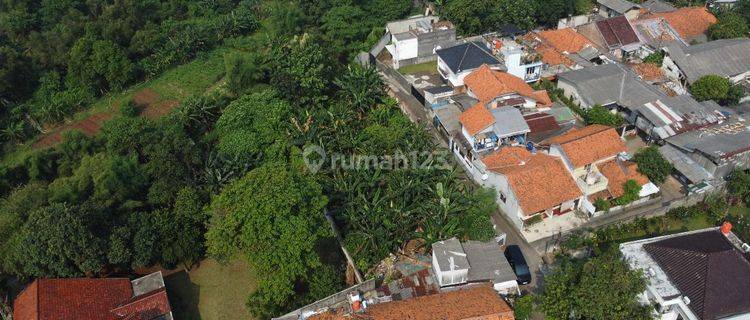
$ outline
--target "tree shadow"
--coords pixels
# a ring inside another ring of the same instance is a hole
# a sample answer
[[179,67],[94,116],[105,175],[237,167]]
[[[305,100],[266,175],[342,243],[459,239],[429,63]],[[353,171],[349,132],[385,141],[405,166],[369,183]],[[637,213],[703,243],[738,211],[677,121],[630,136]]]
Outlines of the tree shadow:
[[175,319],[190,320],[200,320],[201,318],[198,306],[199,304],[200,286],[192,282],[188,273],[184,270],[165,276],[165,283],[172,311]]

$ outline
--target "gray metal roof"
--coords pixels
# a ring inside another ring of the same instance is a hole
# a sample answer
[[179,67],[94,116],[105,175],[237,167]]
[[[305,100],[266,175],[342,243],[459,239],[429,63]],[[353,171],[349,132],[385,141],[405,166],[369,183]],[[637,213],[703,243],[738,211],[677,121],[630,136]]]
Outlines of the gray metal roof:
[[701,77],[706,75],[715,74],[727,77],[734,76],[746,72],[750,70],[750,39],[746,38],[738,39],[723,39],[695,45],[685,46],[676,42],[669,42],[666,46],[670,56],[680,69],[685,75],[689,83],[695,82]]
[[530,132],[530,128],[524,119],[522,114],[516,107],[507,106],[490,110],[495,120],[494,130],[500,137],[504,137],[526,133]]
[[739,153],[750,150],[750,129],[744,119],[740,118],[735,120],[693,131],[686,132],[667,139],[667,142],[676,147],[689,152],[699,152],[712,159],[712,161],[717,162],[721,159]]
[[431,87],[424,90],[427,92],[433,94],[437,94],[451,92],[454,90],[452,87],[445,85],[441,86],[439,86]]
[[647,102],[654,101],[665,97],[666,95],[644,82],[630,70],[616,64],[604,64],[578,70],[571,71],[558,75],[560,81],[564,81],[576,88],[581,98],[586,104],[591,105],[599,104],[604,105],[615,103],[633,110]]
[[668,144],[660,147],[659,151],[664,158],[673,165],[675,170],[679,172],[692,182],[697,183],[707,180],[713,179],[713,177],[707,170],[681,151],[670,145]]
[[659,13],[675,11],[676,9],[677,8],[670,4],[660,0],[647,0],[641,4],[641,7],[655,13]]
[[462,246],[459,240],[455,238],[451,238],[445,240],[433,243],[432,248],[433,254],[436,258],[440,271],[467,269],[469,268],[469,262]]
[[457,74],[464,71],[472,70],[478,68],[483,64],[487,64],[494,67],[499,67],[505,71],[505,66],[494,56],[490,53],[485,44],[478,42],[467,42],[465,43],[450,47],[437,50],[436,53],[453,73]]
[[455,104],[451,103],[435,110],[434,111],[440,122],[445,128],[449,133],[460,132],[461,126],[459,121],[459,117],[463,111]]
[[632,2],[624,0],[597,0],[597,3],[602,6],[609,8],[620,14],[624,14],[628,11],[634,8],[639,8],[636,4]]
[[500,247],[497,243],[491,242],[468,241],[462,244],[468,258],[470,266],[468,277],[468,282],[487,281],[491,281],[495,283],[499,283],[507,281],[515,281],[517,278],[509,263],[502,252]]

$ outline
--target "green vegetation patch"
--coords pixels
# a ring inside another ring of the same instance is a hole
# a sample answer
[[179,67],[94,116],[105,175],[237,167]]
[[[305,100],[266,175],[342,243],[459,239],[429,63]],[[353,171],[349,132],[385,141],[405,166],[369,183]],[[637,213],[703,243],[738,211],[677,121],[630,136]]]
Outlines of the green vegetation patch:
[[169,275],[165,279],[170,301],[175,318],[187,320],[194,319],[208,320],[219,319],[253,319],[245,305],[246,297],[256,289],[256,279],[247,260],[239,258],[224,266],[211,259],[205,260],[188,272],[183,271]]
[[432,62],[427,62],[419,64],[411,65],[402,67],[397,70],[403,74],[415,74],[420,73],[437,74],[437,61],[430,61]]

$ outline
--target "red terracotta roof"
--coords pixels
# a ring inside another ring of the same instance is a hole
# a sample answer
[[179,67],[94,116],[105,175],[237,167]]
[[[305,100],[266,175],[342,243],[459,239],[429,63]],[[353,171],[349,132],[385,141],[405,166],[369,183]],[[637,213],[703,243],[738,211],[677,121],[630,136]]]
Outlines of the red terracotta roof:
[[617,160],[611,160],[597,166],[599,170],[608,180],[608,189],[611,195],[616,198],[622,196],[624,193],[624,184],[629,180],[634,180],[640,186],[646,185],[649,181],[647,177],[637,171],[637,163],[627,161],[619,163]]
[[393,320],[397,319],[412,320],[465,320],[469,319],[476,320],[515,320],[514,312],[502,298],[488,285],[480,285],[470,288],[402,300],[375,304],[368,307],[365,312],[358,317],[346,314],[343,310],[329,311],[311,316],[309,320],[339,320],[348,319]]
[[666,79],[661,68],[655,64],[649,63],[637,63],[635,64],[631,64],[631,67],[635,73],[642,77],[645,81],[658,81]]
[[563,65],[570,67],[574,66],[575,62],[551,46],[541,41],[543,41],[541,38],[537,37],[535,33],[530,32],[523,36],[523,39],[528,42],[532,43],[540,41],[534,48],[536,52],[542,56],[542,61],[547,64],[552,66]]
[[489,66],[485,64],[468,75],[464,80],[465,85],[473,92],[480,101],[487,102],[499,96],[507,94],[514,93],[536,100],[538,105],[543,106],[548,106],[553,103],[546,92],[542,90],[536,91],[523,80],[508,73],[500,71],[492,70]]
[[462,113],[459,117],[459,121],[467,131],[472,136],[484,129],[488,127],[494,123],[494,118],[491,112],[486,108],[484,103],[480,102],[473,106]]
[[585,37],[571,28],[562,28],[564,29],[545,30],[538,32],[539,37],[547,44],[551,46],[560,52],[577,53],[588,46],[593,46],[593,43]]
[[668,22],[669,24],[682,38],[687,39],[705,34],[708,30],[709,27],[717,22],[717,18],[704,7],[686,7],[671,12],[657,13],[653,13],[645,16],[641,19],[649,19],[657,17],[662,18]]
[[627,150],[625,145],[614,128],[596,124],[579,129],[572,129],[566,133],[546,140],[542,144],[549,145],[557,144],[560,145],[573,166],[577,168],[614,156]]
[[120,319],[139,319],[148,320],[156,318],[158,316],[170,313],[171,309],[167,295],[166,290],[162,288],[130,300],[132,301],[110,311]]
[[[56,320],[60,319],[91,320],[152,319],[151,315],[159,315],[169,313],[170,307],[164,289],[134,298],[131,281],[126,278],[79,278],[77,279],[37,279],[21,292],[14,302],[14,320]],[[119,307],[121,313],[114,313]]]
[[540,153],[532,154],[523,147],[505,147],[489,155],[482,160],[490,171],[502,174],[506,177],[523,211],[524,215],[528,216],[547,209],[552,208],[565,202],[575,199],[583,195],[569,172],[564,166],[561,160],[556,157]]

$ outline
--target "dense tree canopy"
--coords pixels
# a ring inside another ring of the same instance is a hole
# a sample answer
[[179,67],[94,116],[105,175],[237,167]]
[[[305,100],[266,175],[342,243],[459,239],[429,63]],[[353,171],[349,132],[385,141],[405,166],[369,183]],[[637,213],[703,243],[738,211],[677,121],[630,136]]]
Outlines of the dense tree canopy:
[[587,124],[600,124],[613,127],[619,127],[624,123],[624,119],[618,113],[613,113],[608,109],[600,105],[596,105],[591,108],[585,111],[585,119]]
[[690,93],[699,101],[713,100],[723,105],[736,105],[744,95],[744,89],[738,85],[732,85],[729,79],[727,79],[718,75],[706,75],[694,82],[689,88]]
[[710,26],[708,30],[708,34],[711,40],[724,39],[730,39],[734,38],[747,37],[750,30],[746,21],[742,16],[736,13],[731,12],[725,13],[719,16],[716,24]]
[[560,266],[545,278],[545,286],[544,293],[541,298],[541,308],[547,319],[651,319],[651,307],[641,305],[636,296],[645,290],[645,283],[640,273],[630,270],[628,265],[615,253],[607,253],[603,255],[585,260],[573,260],[564,258]]
[[671,172],[673,168],[671,164],[659,153],[658,148],[654,146],[651,146],[640,150],[635,154],[633,159],[638,165],[638,171],[647,176],[649,180],[657,184],[660,184],[664,182]]

